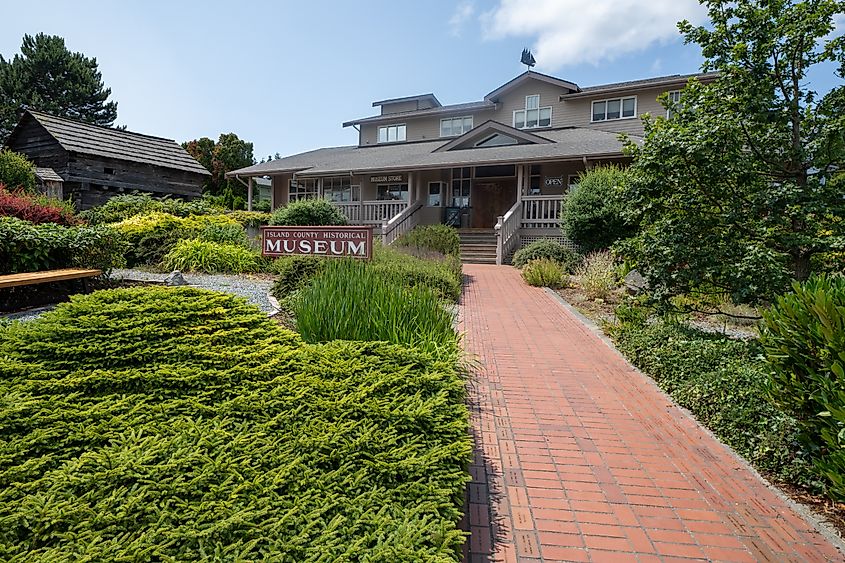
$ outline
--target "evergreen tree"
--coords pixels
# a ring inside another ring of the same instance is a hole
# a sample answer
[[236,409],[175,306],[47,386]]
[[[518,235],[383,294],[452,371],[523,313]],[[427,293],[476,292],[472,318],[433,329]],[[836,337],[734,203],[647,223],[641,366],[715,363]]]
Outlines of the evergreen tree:
[[4,140],[18,122],[22,109],[31,108],[55,115],[104,126],[111,126],[117,116],[117,102],[108,101],[112,89],[105,87],[95,58],[89,58],[80,53],[74,53],[68,50],[62,37],[50,36],[41,33],[35,36],[25,35],[21,47],[21,53],[9,61],[0,56],[0,140]]

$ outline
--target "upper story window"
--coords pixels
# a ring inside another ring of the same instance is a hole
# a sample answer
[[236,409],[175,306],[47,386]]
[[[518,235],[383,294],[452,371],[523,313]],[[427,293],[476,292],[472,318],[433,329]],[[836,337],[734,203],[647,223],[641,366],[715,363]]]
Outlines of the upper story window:
[[460,117],[441,119],[440,126],[440,136],[443,137],[458,136],[470,131],[473,127],[473,116],[466,116],[464,117]]
[[681,94],[680,89],[675,91],[669,91],[667,94],[667,99],[669,106],[667,109],[667,118],[671,118],[675,113],[673,108],[680,102]]
[[636,116],[636,107],[637,99],[634,95],[633,97],[618,98],[602,100],[592,102],[592,122],[632,118]]
[[378,130],[378,143],[402,142],[406,140],[406,124],[398,124],[396,125],[380,126]]
[[547,127],[551,125],[551,120],[552,110],[551,106],[544,107],[540,107],[540,95],[531,95],[526,97],[525,102],[525,109],[517,110],[513,112],[513,127],[519,129],[525,129],[541,127]]

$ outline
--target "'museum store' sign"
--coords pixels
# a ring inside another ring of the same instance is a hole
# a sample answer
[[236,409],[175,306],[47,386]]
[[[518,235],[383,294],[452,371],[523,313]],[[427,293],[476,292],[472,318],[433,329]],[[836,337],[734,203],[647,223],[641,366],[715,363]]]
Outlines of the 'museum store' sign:
[[273,226],[261,228],[262,248],[262,255],[270,257],[297,255],[323,256],[330,257],[349,257],[367,259],[372,257],[373,236],[372,227],[364,226],[298,227]]

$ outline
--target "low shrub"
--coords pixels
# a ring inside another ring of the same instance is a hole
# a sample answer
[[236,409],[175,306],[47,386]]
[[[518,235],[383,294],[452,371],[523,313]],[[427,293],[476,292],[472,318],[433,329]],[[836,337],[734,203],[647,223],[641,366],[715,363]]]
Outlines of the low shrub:
[[328,259],[310,256],[291,256],[277,258],[272,264],[271,270],[278,275],[270,292],[280,301],[290,294],[305,288],[322,269]]
[[769,375],[768,396],[781,408],[796,418],[801,426],[802,436],[813,457],[816,470],[826,480],[828,496],[840,502],[845,500],[845,276],[818,276],[802,284],[794,283],[792,292],[779,298],[769,310],[763,312],[764,321],[761,330],[761,340],[770,368]]
[[580,256],[575,252],[552,239],[542,239],[527,245],[516,252],[513,257],[512,265],[521,269],[530,261],[540,259],[547,259],[559,262],[565,273],[572,273],[574,269],[578,264],[580,260]]
[[522,270],[521,274],[525,282],[532,286],[542,287],[559,288],[564,286],[564,275],[561,264],[555,260],[547,259],[536,259],[528,262]]
[[108,274],[112,268],[125,266],[124,254],[127,250],[127,244],[118,232],[106,226],[94,226],[65,227],[53,223],[35,224],[15,218],[7,217],[0,217],[0,274],[28,272],[71,267],[101,269]]
[[172,561],[222,560],[359,561],[459,561],[464,534],[458,529],[471,452],[464,383],[451,360],[385,343],[338,342],[310,346],[271,321],[257,309],[230,295],[190,288],[155,288],[109,290],[76,297],[36,320],[0,328],[0,424],[0,560],[65,560],[116,561],[143,558]]
[[270,221],[270,225],[304,226],[347,225],[348,221],[340,209],[325,199],[312,199],[310,200],[301,200],[289,203],[287,206],[279,208],[273,212]]
[[136,216],[154,213],[164,213],[180,217],[186,217],[194,215],[221,214],[223,210],[205,198],[196,199],[187,201],[177,198],[156,198],[146,193],[135,193],[112,197],[103,205],[84,211],[80,215],[91,224],[117,223]]
[[391,275],[377,270],[359,261],[344,259],[327,262],[320,273],[309,286],[301,291],[294,307],[297,329],[307,342],[324,342],[334,340],[381,341],[420,347],[429,350],[439,349],[456,350],[457,342],[452,323],[453,315],[443,307],[437,294],[423,287],[408,288]]
[[426,257],[421,258],[392,247],[376,246],[374,260],[369,266],[375,271],[398,282],[408,288],[424,287],[432,291],[442,299],[446,301],[455,303],[459,300],[462,288],[462,272],[460,259],[452,255],[447,256],[429,251],[425,253]]
[[13,190],[22,190],[26,192],[35,192],[37,185],[37,181],[34,164],[24,155],[5,148],[0,148],[0,184],[4,185]]
[[235,274],[255,272],[259,270],[259,256],[254,252],[241,246],[224,243],[211,242],[198,239],[185,239],[177,242],[169,252],[163,257],[162,262],[165,268],[169,270],[179,270],[184,272],[229,273]]
[[616,262],[612,254],[608,251],[598,251],[585,256],[581,264],[576,270],[579,285],[589,299],[606,299],[617,286]]
[[723,336],[704,333],[678,324],[662,322],[649,323],[636,322],[607,325],[606,329],[621,352],[635,365],[650,376],[682,406],[690,410],[700,422],[709,428],[723,441],[761,470],[775,475],[779,480],[815,489],[818,482],[808,470],[808,462],[799,442],[799,430],[796,420],[761,398],[766,394],[767,370],[758,343],[732,340]]
[[395,246],[413,248],[437,252],[444,255],[460,256],[460,238],[456,229],[446,225],[438,224],[436,225],[430,225],[418,226],[400,236],[394,243]]
[[269,224],[271,219],[271,215],[269,212],[247,211],[238,210],[226,214],[244,227],[251,227],[256,228]]
[[616,241],[634,235],[635,225],[624,216],[623,210],[625,203],[621,200],[620,192],[629,180],[629,171],[618,166],[598,166],[580,175],[576,189],[564,200],[561,216],[562,229],[565,235],[579,246],[582,252],[587,253],[608,248]]
[[37,224],[46,223],[53,223],[61,225],[73,225],[80,224],[81,220],[76,217],[71,203],[46,197],[38,194],[25,193],[19,190],[15,191],[8,191],[4,185],[0,183],[0,216],[13,217]]

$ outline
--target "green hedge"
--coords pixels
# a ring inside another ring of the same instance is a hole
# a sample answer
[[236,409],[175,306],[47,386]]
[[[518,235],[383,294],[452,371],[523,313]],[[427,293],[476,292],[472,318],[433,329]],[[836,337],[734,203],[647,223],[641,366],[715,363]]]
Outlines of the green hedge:
[[542,239],[531,243],[520,249],[513,255],[512,265],[517,268],[522,268],[531,261],[542,259],[552,260],[558,262],[566,273],[573,273],[581,258],[577,253],[552,239]]
[[84,227],[66,227],[51,223],[35,224],[12,217],[0,217],[0,274],[28,272],[71,267],[100,269],[107,273],[112,269],[125,265],[126,242],[117,231],[106,226]]
[[392,247],[375,246],[375,258],[371,264],[371,268],[380,273],[395,280],[408,288],[414,288],[423,287],[435,292],[443,300],[454,303],[459,300],[462,290],[462,269],[460,259],[451,255],[445,256],[435,253],[429,253],[427,257],[423,258],[415,256]]
[[271,214],[270,225],[309,226],[348,225],[348,220],[341,210],[326,199],[312,199],[292,202],[285,206],[277,209]]
[[98,560],[459,561],[463,534],[458,528],[471,450],[463,383],[452,361],[384,343],[341,342],[308,346],[237,297],[189,288],[137,288],[105,291],[79,297],[34,321],[0,328],[0,516],[0,560]]
[[802,284],[794,283],[792,292],[779,298],[770,310],[763,312],[764,321],[760,338],[772,371],[768,392],[773,401],[799,420],[804,438],[812,453],[816,470],[825,479],[829,496],[838,501],[845,501],[845,276],[821,276],[813,278]]
[[712,430],[718,437],[759,469],[775,475],[780,480],[798,485],[814,487],[818,484],[809,470],[808,461],[798,441],[799,435],[797,421],[764,399],[768,371],[758,343],[732,340],[722,336],[708,334],[676,324],[660,322],[653,324],[629,322],[607,326],[607,330],[619,349],[631,362],[650,376],[682,406],[689,409],[700,422]]
[[0,183],[12,190],[16,190],[20,189],[26,192],[35,192],[37,185],[37,181],[34,163],[29,160],[25,155],[0,147]]
[[400,247],[407,247],[420,249],[437,252],[441,254],[460,257],[460,238],[456,229],[446,225],[438,224],[434,225],[417,226],[399,237],[394,244]]
[[103,205],[84,211],[80,215],[91,224],[103,224],[120,222],[135,216],[153,213],[165,213],[180,217],[186,217],[192,215],[221,214],[224,210],[204,198],[187,201],[177,198],[156,198],[143,192],[112,197]]

